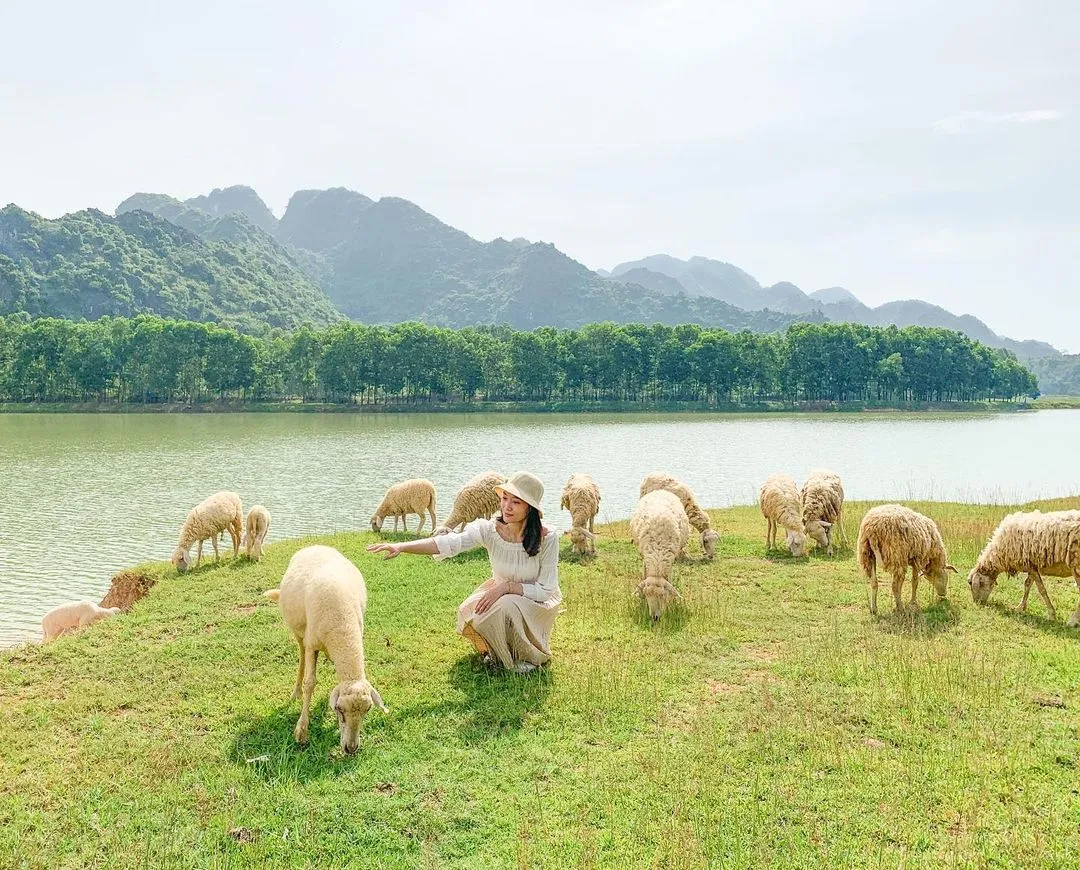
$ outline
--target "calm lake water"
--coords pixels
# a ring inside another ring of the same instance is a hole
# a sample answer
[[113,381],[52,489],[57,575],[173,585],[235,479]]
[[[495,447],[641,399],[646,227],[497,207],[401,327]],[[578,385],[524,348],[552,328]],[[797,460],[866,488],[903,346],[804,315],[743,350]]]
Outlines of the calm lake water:
[[924,498],[992,502],[1008,502],[1080,493],[1080,410],[997,415],[530,415],[484,414],[444,415],[274,414],[170,415],[0,415],[0,646],[39,636],[41,616],[57,604],[86,598],[100,600],[114,571],[150,559],[168,559],[189,508],[217,489],[237,490],[247,506],[264,503],[273,516],[269,541],[305,534],[364,528],[387,485],[410,476],[429,477],[438,487],[440,520],[448,513],[457,487],[481,470],[534,470],[547,485],[548,520],[567,528],[569,516],[556,510],[562,486],[570,472],[587,471],[596,478],[603,496],[600,521],[627,517],[635,504],[639,480],[651,470],[664,469],[688,481],[706,507],[755,502],[760,481],[772,471],[786,472],[800,480],[811,468],[828,467],[840,472],[850,499]]

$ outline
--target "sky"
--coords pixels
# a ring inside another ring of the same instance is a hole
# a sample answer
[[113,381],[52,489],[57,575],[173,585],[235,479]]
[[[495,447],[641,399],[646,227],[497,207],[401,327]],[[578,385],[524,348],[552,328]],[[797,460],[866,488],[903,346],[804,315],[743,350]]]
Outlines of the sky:
[[1004,336],[1044,339],[1067,351],[1080,352],[1080,20],[1076,0],[948,0],[776,2],[587,2],[308,2],[62,3],[6,4],[0,67],[0,203],[12,202],[51,218],[89,206],[109,211],[136,190],[188,197],[233,184],[252,185],[279,217],[297,189],[345,186],[374,197],[401,196],[479,239],[524,237],[549,242],[594,269],[660,252],[733,262],[767,284],[786,279],[807,290],[843,285],[869,305],[914,297],[979,317]]

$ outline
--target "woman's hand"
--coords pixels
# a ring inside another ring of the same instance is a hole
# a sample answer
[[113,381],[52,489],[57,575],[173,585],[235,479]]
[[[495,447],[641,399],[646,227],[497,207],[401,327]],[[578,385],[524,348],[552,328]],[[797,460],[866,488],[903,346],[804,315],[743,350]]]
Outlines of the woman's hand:
[[475,605],[474,612],[479,615],[488,611],[500,597],[509,592],[509,583],[504,582],[493,585],[479,600]]
[[385,552],[384,560],[392,559],[400,555],[401,550],[397,544],[390,542],[380,542],[367,546],[366,551],[374,553]]

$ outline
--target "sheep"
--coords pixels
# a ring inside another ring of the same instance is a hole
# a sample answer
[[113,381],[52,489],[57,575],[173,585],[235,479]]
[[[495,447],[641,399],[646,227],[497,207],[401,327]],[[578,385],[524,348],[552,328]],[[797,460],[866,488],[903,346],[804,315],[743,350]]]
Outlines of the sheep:
[[245,554],[251,559],[255,561],[261,560],[263,549],[263,544],[267,535],[271,519],[269,511],[261,505],[256,505],[249,510],[246,520],[245,534],[242,542],[245,548]]
[[399,517],[407,533],[407,514],[417,514],[421,518],[416,532],[422,529],[426,518],[425,511],[430,514],[432,531],[436,530],[436,490],[431,481],[426,479],[410,479],[391,486],[387,491],[371,519],[372,532],[380,532],[385,518],[392,515],[395,522],[394,531],[397,531]]
[[121,613],[121,607],[102,607],[90,601],[81,601],[58,606],[46,614],[42,619],[43,641],[47,643],[63,635]]
[[385,713],[389,712],[380,694],[366,678],[363,639],[367,594],[363,576],[353,563],[332,547],[316,545],[300,549],[291,558],[278,589],[268,590],[265,595],[280,604],[283,617],[300,650],[299,666],[292,698],[302,700],[301,712],[294,730],[294,740],[301,745],[307,744],[310,704],[316,681],[316,667],[319,653],[324,652],[334,664],[338,682],[330,694],[329,705],[338,718],[340,745],[345,754],[354,754],[358,747],[360,727],[366,714],[375,706]]
[[631,540],[639,550],[643,560],[643,578],[633,594],[646,598],[653,622],[658,621],[668,602],[683,597],[670,581],[673,565],[684,550],[690,534],[690,524],[679,497],[666,490],[658,490],[642,496],[630,520]]
[[833,527],[838,524],[843,544],[848,543],[843,522],[844,489],[840,477],[832,471],[818,470],[811,472],[803,486],[801,493],[802,517],[806,534],[816,542],[818,546],[826,548],[828,555],[833,555]]
[[[1033,581],[1044,602],[1050,619],[1055,621],[1056,613],[1043,582],[1043,576],[1072,577],[1080,590],[1080,510],[1043,513],[1037,511],[1012,513],[1005,517],[993,533],[967,578],[974,602],[985,604],[1001,572],[1013,576],[1021,572],[1026,572],[1024,592],[1018,609],[1025,611]],[[1080,603],[1067,622],[1068,627],[1080,627]]]
[[170,561],[181,574],[190,567],[189,550],[193,544],[198,543],[197,566],[201,561],[203,543],[207,538],[212,541],[216,562],[219,558],[217,537],[220,532],[228,530],[233,544],[233,558],[238,555],[243,525],[242,501],[236,492],[218,492],[195,506],[189,513],[179,532],[179,541]]
[[922,514],[897,504],[887,504],[872,508],[865,514],[860,525],[857,546],[857,555],[860,568],[870,583],[870,613],[877,614],[877,570],[879,566],[892,576],[892,589],[896,611],[902,610],[901,593],[908,566],[912,569],[911,606],[917,606],[917,590],[920,573],[929,579],[934,589],[936,599],[945,599],[947,595],[947,571],[956,572],[956,568],[949,564],[941,534],[935,522]]
[[771,549],[776,547],[776,533],[778,525],[785,528],[787,546],[793,557],[802,557],[806,555],[806,535],[802,517],[802,508],[799,490],[794,479],[782,474],[773,474],[767,478],[760,490],[759,503],[761,511],[767,520],[767,532],[766,549]]
[[594,521],[599,509],[601,498],[598,486],[590,475],[583,473],[575,473],[570,476],[563,490],[560,508],[570,511],[573,524],[570,534],[574,552],[585,554],[595,554],[595,544]]
[[652,472],[643,479],[639,488],[639,496],[643,496],[653,491],[664,489],[676,495],[680,500],[691,526],[700,533],[701,545],[706,558],[714,559],[716,546],[720,536],[711,526],[711,519],[698,504],[692,490],[684,482],[662,472]]
[[460,531],[469,522],[478,518],[489,518],[499,511],[499,497],[493,488],[506,482],[507,478],[498,472],[490,471],[473,477],[461,488],[455,497],[451,513],[435,531],[435,535],[445,534],[451,531]]

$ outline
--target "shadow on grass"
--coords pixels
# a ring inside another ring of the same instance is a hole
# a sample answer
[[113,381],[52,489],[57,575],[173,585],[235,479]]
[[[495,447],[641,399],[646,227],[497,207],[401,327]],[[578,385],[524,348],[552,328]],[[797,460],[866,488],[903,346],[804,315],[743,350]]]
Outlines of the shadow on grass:
[[1043,616],[1029,612],[1020,611],[1017,606],[1007,604],[994,600],[985,605],[992,608],[1000,614],[1010,620],[1062,638],[1080,640],[1080,628],[1067,628],[1065,622],[1071,615],[1071,611],[1063,617],[1059,615],[1057,620],[1052,620],[1047,616]]
[[886,633],[903,635],[915,638],[931,637],[954,629],[960,622],[960,611],[948,600],[938,601],[925,608],[913,607],[905,601],[904,607],[899,611],[881,612],[881,600],[879,594],[879,614],[876,620],[876,627]]
[[553,687],[553,675],[547,666],[526,675],[519,675],[498,667],[487,666],[478,656],[472,655],[458,660],[450,670],[450,683],[461,695],[460,699],[447,703],[451,715],[464,715],[460,727],[462,738],[466,743],[479,743],[520,729],[528,717],[542,708]]

